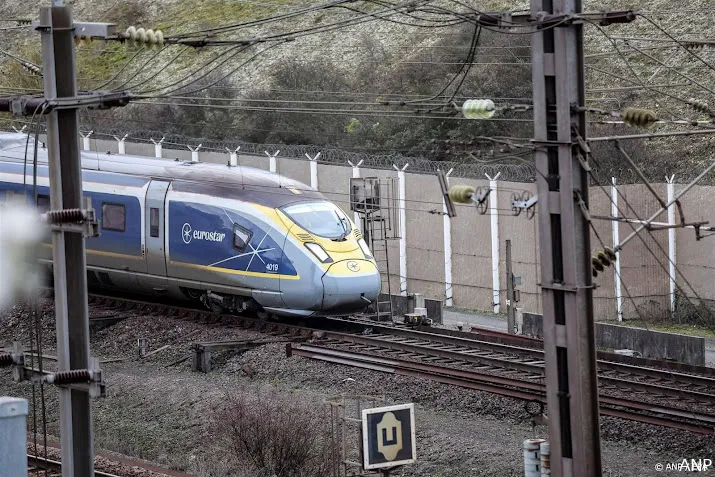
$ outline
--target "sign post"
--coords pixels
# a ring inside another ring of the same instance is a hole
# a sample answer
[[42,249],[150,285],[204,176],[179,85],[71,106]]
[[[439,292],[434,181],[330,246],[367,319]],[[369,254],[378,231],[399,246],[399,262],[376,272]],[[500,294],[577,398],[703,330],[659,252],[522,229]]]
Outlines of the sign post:
[[384,469],[389,473],[390,468],[416,462],[415,426],[414,415],[414,403],[391,406],[362,410],[363,466],[365,470]]

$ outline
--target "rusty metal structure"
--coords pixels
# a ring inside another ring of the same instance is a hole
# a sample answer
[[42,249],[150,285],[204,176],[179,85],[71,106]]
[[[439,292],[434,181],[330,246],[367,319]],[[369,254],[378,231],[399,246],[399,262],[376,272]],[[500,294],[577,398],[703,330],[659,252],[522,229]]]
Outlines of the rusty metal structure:
[[390,277],[389,242],[401,238],[400,231],[400,220],[398,212],[397,187],[395,178],[361,177],[352,177],[350,181],[350,210],[360,215],[362,233],[371,250],[381,276],[382,287],[380,296],[374,306],[374,313],[369,315],[378,321],[391,320],[393,311]]

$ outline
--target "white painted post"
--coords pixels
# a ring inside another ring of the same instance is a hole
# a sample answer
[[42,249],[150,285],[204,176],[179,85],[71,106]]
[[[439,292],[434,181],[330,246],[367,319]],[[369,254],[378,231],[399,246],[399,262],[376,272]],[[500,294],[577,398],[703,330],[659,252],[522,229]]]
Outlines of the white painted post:
[[88,151],[90,150],[90,137],[93,132],[94,131],[90,131],[86,136],[80,132],[81,133],[79,133],[83,140],[83,150]]
[[[620,256],[620,251],[616,251],[616,260],[614,266],[614,275],[617,311],[617,320],[620,322],[623,318],[622,304],[621,281]],[[618,206],[618,196],[615,176],[612,177],[611,200],[611,214],[614,219],[617,219],[619,215]],[[619,220],[612,220],[612,234],[614,246],[619,243]]]
[[498,224],[498,211],[497,190],[498,192],[497,180],[500,175],[500,171],[493,178],[485,174],[489,181],[489,186],[490,190],[489,197],[491,232],[492,277],[493,285],[493,313],[500,313],[500,269],[499,265],[500,253],[500,248]]
[[14,126],[11,127],[15,130],[15,132],[19,133],[23,133],[27,127],[27,125],[23,125],[21,129],[19,130]]
[[[676,270],[676,243],[675,228],[670,228],[668,231],[669,245],[669,273],[670,295],[670,305],[671,313],[675,311]],[[666,177],[667,187],[667,201],[672,204],[668,208],[668,222],[671,226],[675,225],[675,204],[672,203],[675,195],[674,186],[674,174],[670,178]]]
[[199,144],[196,148],[192,148],[192,147],[187,145],[186,147],[191,151],[191,158],[192,162],[199,162],[199,150],[202,145],[203,144]]
[[398,171],[399,193],[399,198],[398,200],[400,216],[400,235],[399,242],[400,264],[400,292],[402,296],[407,296],[407,273],[406,240],[406,214],[405,205],[406,193],[405,170],[410,164],[405,164],[401,169],[394,165],[392,166]]
[[[351,161],[348,160],[348,164],[352,167],[352,178],[360,178],[360,172],[359,168],[363,162],[361,159],[355,166]],[[356,227],[363,233],[362,226],[359,213],[356,210],[354,213],[354,222]]]
[[[443,199],[443,235],[445,266],[445,305],[449,307],[453,306],[452,272],[452,258],[451,235],[451,219],[447,214],[447,208],[446,201]],[[444,175],[448,187],[449,185],[449,176],[453,171],[453,167]]]
[[318,152],[318,154],[314,157],[310,157],[306,152],[305,155],[309,159],[310,163],[310,183],[311,187],[317,190],[318,188],[317,160],[320,156],[322,152]]
[[27,439],[27,428],[26,419],[28,412],[28,400],[11,397],[0,397],[0,449],[0,463],[1,475],[14,476],[25,476],[28,472],[26,443]]
[[524,477],[541,477],[541,459],[540,448],[542,443],[547,441],[544,439],[526,439],[523,444],[524,468]]
[[280,153],[279,149],[275,154],[271,155],[266,151],[264,151],[265,153],[269,158],[269,168],[270,172],[275,173],[276,173],[277,169],[276,156]]
[[120,139],[116,136],[114,136],[115,140],[117,140],[118,144],[118,152],[121,156],[122,155],[126,154],[125,140],[127,139],[128,135],[126,133],[122,139]]
[[157,142],[152,139],[151,140],[153,144],[154,142],[155,148],[155,157],[158,158],[162,158],[162,143],[164,142],[165,138],[166,137],[162,137],[162,139],[158,142]]
[[229,162],[229,166],[234,167],[238,166],[238,151],[240,150],[240,146],[233,151],[226,147],[225,149],[229,152],[230,156]]

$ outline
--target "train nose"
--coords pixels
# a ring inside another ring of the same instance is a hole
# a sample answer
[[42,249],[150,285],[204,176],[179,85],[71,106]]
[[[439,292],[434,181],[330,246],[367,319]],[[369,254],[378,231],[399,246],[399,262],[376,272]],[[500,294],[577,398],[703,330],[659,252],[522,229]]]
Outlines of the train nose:
[[336,314],[345,314],[359,312],[366,308],[370,303],[376,300],[380,291],[381,283],[379,272],[372,262],[365,260],[344,260],[333,264],[322,277],[324,293],[321,311],[325,313]]

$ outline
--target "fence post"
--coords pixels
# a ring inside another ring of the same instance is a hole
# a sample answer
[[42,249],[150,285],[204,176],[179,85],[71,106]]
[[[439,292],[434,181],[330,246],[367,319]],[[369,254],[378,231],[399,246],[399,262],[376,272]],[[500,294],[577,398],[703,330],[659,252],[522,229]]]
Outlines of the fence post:
[[491,226],[491,243],[492,265],[493,297],[493,313],[500,313],[500,284],[499,261],[500,256],[499,243],[498,215],[497,184],[497,180],[501,174],[499,171],[493,178],[486,174],[484,175],[488,178],[490,187],[489,199]]
[[[611,198],[611,213],[613,220],[612,221],[612,234],[614,246],[619,243],[619,221],[617,220],[619,216],[618,205],[618,192],[615,177],[612,177]],[[615,251],[616,258],[614,268],[614,275],[617,311],[617,320],[620,322],[623,318],[622,304],[621,281],[620,256],[620,251]]]
[[317,160],[320,156],[322,152],[318,152],[318,154],[314,157],[310,157],[306,152],[305,155],[309,159],[310,169],[310,184],[312,188],[318,190],[318,181],[317,164]]
[[[670,296],[670,307],[671,313],[675,313],[676,269],[676,229],[672,227],[668,229],[669,246],[668,250],[669,254],[669,274]],[[674,174],[669,179],[666,175],[667,189],[667,201],[672,204],[668,208],[668,222],[671,226],[675,226],[675,204],[672,203],[675,195],[674,186]]]
[[[348,164],[352,167],[352,178],[360,178],[360,171],[359,169],[363,162],[361,159],[355,166],[351,161],[347,160]],[[354,213],[354,222],[356,227],[363,233],[365,232],[362,229],[362,225],[359,213],[356,210]],[[349,191],[350,196],[351,191]]]
[[240,150],[240,146],[233,151],[226,147],[225,149],[229,152],[230,156],[229,161],[229,166],[234,167],[238,166],[238,151]]
[[155,148],[155,157],[158,158],[162,158],[162,145],[165,139],[165,137],[161,137],[163,138],[158,142],[157,142],[152,138],[151,140],[153,144],[154,142]]
[[28,400],[10,397],[0,397],[0,450],[0,474],[10,476],[28,476],[26,418],[28,411]]
[[[451,235],[451,219],[447,213],[447,206],[445,200],[443,200],[442,208],[443,214],[443,231],[445,266],[445,305],[449,307],[453,306],[452,270],[452,258]],[[452,167],[444,176],[448,187],[449,185],[449,176],[454,171]]]
[[118,152],[121,156],[126,154],[126,147],[125,140],[127,139],[128,135],[129,134],[125,134],[123,138],[120,140],[117,136],[113,136],[118,143]]
[[398,172],[399,191],[398,196],[399,196],[400,228],[399,248],[400,260],[400,292],[402,296],[407,296],[407,268],[406,245],[406,214],[405,205],[406,193],[405,170],[410,164],[405,164],[401,169],[394,165],[393,166]]
[[275,173],[276,173],[277,169],[276,156],[280,153],[280,149],[274,154],[272,155],[267,152],[269,151],[264,151],[265,153],[269,158],[269,168],[270,172]]
[[191,151],[191,161],[194,162],[199,162],[199,150],[202,145],[203,144],[199,144],[196,148],[192,148],[192,147],[187,145],[186,147]]
[[83,150],[85,151],[89,151],[90,149],[90,137],[93,132],[94,131],[89,131],[86,136],[81,132],[79,132],[79,133],[83,140]]

